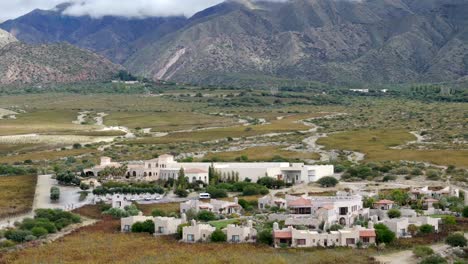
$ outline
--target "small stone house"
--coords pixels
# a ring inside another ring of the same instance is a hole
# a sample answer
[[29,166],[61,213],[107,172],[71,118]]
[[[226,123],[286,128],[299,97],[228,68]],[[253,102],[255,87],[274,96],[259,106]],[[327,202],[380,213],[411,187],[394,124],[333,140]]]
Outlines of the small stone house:
[[155,226],[155,231],[154,235],[167,235],[176,234],[177,232],[177,227],[182,224],[186,222],[186,218],[185,214],[181,214],[181,218],[167,217],[154,217],[153,221]]
[[134,224],[138,222],[144,222],[148,220],[153,220],[153,217],[151,216],[144,216],[140,211],[140,214],[136,216],[130,216],[125,218],[121,218],[121,232],[131,232],[131,228],[133,225]]
[[123,209],[127,206],[129,206],[133,203],[130,201],[126,199],[125,195],[119,194],[113,194],[112,197],[112,208],[118,208]]
[[183,234],[182,241],[188,243],[202,242],[209,241],[212,233],[216,230],[216,228],[208,224],[200,224],[198,223],[194,220],[192,220],[190,226],[183,227]]
[[231,224],[227,226],[226,230],[227,236],[227,241],[233,243],[244,243],[242,242],[252,243],[256,242],[257,231],[253,228],[253,224],[251,220],[248,220],[247,225],[245,226],[239,226]]

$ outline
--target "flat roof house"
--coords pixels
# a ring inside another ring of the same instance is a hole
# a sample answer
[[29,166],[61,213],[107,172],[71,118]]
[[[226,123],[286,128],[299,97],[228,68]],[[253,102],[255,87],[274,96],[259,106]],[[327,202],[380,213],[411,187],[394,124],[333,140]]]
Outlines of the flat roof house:
[[190,226],[183,227],[183,236],[182,241],[187,243],[191,243],[209,241],[210,239],[211,234],[216,230],[216,228],[208,224],[200,224],[198,223],[194,220],[192,220]]
[[247,225],[245,226],[239,226],[231,224],[227,226],[226,230],[227,236],[227,241],[233,243],[251,243],[256,242],[257,233],[256,229],[253,228],[253,224],[252,220],[248,220]]
[[153,221],[155,226],[155,231],[154,235],[167,235],[176,234],[177,232],[177,227],[181,224],[185,223],[186,222],[186,218],[185,214],[182,214],[181,218],[167,217],[154,217]]
[[140,211],[140,214],[135,216],[130,216],[125,218],[121,218],[121,232],[131,232],[131,228],[133,225],[134,224],[138,222],[144,222],[148,220],[153,220],[153,217],[151,216],[144,216]]

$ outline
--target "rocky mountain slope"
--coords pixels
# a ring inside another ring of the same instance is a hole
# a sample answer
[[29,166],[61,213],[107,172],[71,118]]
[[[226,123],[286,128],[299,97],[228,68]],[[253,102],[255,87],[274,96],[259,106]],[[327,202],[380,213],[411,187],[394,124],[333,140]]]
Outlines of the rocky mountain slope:
[[110,80],[122,67],[113,63],[101,56],[88,51],[77,48],[69,44],[61,43],[45,45],[30,45],[18,42],[13,42],[0,49],[0,84],[4,85],[25,84],[67,83],[95,80]]
[[5,31],[0,29],[0,48],[4,47],[5,46],[10,43],[18,41],[17,40],[17,39],[9,33]]
[[0,27],[12,32],[19,40],[34,43],[64,41],[99,52],[115,62],[121,63],[134,73],[155,79],[166,79],[189,82],[220,83],[234,83],[240,78],[276,78],[314,80],[335,84],[355,84],[372,83],[376,84],[455,81],[466,79],[468,75],[468,3],[464,0],[367,0],[358,1],[338,0],[299,0],[277,1],[230,0],[200,12],[189,19],[172,17],[136,20],[111,17],[92,19],[88,17],[70,17],[62,15],[59,8],[52,11],[37,10],[20,18],[2,23]]
[[167,34],[175,31],[185,25],[187,19],[184,17],[158,17],[142,19],[131,19],[120,17],[107,16],[99,19],[95,19],[88,16],[82,16],[78,17],[63,15],[62,13],[69,4],[62,4],[51,10],[35,10],[19,18],[2,23],[0,27],[13,34],[21,41],[30,44],[42,44],[60,42],[66,42],[82,48],[88,49],[104,56],[116,63],[122,63],[139,48],[158,39]]
[[284,3],[256,2],[247,5],[236,2],[227,2],[199,13],[192,18],[188,26],[140,50],[127,61],[126,66],[134,72],[156,79],[170,79],[182,81],[217,83],[229,79],[234,75],[266,75],[279,77],[315,80],[331,83],[393,83],[453,81],[468,75],[468,2],[459,0],[385,0],[350,1],[318,0],[292,0]]

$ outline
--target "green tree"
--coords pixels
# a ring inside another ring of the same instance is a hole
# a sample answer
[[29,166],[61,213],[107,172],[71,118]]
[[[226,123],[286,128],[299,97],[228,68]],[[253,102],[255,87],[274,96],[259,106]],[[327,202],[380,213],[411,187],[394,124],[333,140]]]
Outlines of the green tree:
[[206,222],[216,220],[216,215],[212,212],[204,210],[201,210],[197,215],[197,220],[204,221]]
[[376,232],[377,238],[377,243],[383,243],[387,244],[392,242],[394,241],[396,237],[395,233],[388,229],[388,227],[383,224],[377,224],[373,226]]
[[415,246],[417,247],[413,248],[413,253],[416,257],[420,258],[428,256],[433,254],[434,252],[430,247],[426,246]]
[[31,231],[34,236],[39,238],[40,237],[44,236],[48,234],[48,232],[44,227],[40,227],[38,226],[33,228],[32,227]]
[[55,187],[51,187],[50,192],[50,199],[53,201],[58,201],[60,198],[60,190],[59,188],[54,186]]
[[[462,211],[462,215],[463,217],[468,218],[468,206],[465,206]],[[467,199],[468,199],[468,197],[464,198]]]
[[270,229],[265,229],[261,231],[258,234],[257,238],[257,242],[262,244],[271,245],[273,244],[273,237],[272,230]]
[[218,229],[217,229],[212,233],[210,238],[211,242],[226,242],[227,238],[227,236],[222,230]]
[[447,244],[453,247],[465,247],[467,244],[467,240],[464,235],[463,233],[452,233],[447,237],[445,241],[446,243]]
[[388,210],[387,214],[389,218],[397,218],[401,217],[401,213],[400,210],[396,209],[393,208],[393,209]]
[[132,225],[131,231],[135,233],[145,233],[154,234],[155,230],[155,226],[153,221],[151,220],[147,220],[143,222],[138,222]]
[[328,177],[324,177],[319,179],[319,180],[316,182],[322,186],[320,187],[333,187],[337,185],[338,184],[338,180],[336,178],[329,176]]
[[433,226],[428,224],[424,224],[419,227],[419,232],[423,234],[427,234],[432,233],[434,232],[434,228]]

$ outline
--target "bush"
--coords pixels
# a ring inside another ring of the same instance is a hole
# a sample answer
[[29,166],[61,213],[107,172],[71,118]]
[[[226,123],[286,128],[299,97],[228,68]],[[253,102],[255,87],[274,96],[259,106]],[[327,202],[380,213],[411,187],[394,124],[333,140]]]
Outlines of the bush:
[[197,214],[196,219],[201,221],[205,221],[206,222],[216,220],[216,215],[212,212],[204,210],[202,211],[201,211]]
[[[463,217],[468,218],[468,206],[466,206],[463,208],[462,215]],[[468,199],[468,197],[464,198],[467,199]]]
[[387,214],[389,218],[397,218],[401,217],[401,212],[397,209],[392,209],[388,210]]
[[159,209],[154,209],[151,214],[153,217],[162,216],[166,216],[166,213],[163,211]]
[[416,257],[421,258],[428,256],[434,253],[434,252],[430,247],[426,246],[417,246],[413,249],[413,253]]
[[138,222],[132,225],[131,230],[132,232],[137,233],[145,233],[154,234],[155,230],[155,226],[153,221],[151,220],[147,220],[144,222]]
[[333,187],[337,185],[338,184],[338,180],[336,178],[328,176],[329,177],[324,177],[318,180],[317,183],[321,185],[321,187]]
[[60,197],[60,189],[57,187],[51,187],[50,192],[50,199],[53,201],[58,201]]
[[6,248],[15,246],[15,243],[13,241],[9,240],[4,240],[6,241],[1,241],[0,244],[0,248]]
[[388,244],[394,241],[396,237],[395,233],[388,229],[388,227],[383,224],[376,224],[374,227],[376,232],[377,238],[376,237],[377,243],[383,243]]
[[393,181],[397,179],[397,177],[393,175],[387,175],[383,177],[382,181],[384,182]]
[[174,193],[179,197],[187,197],[189,195],[188,191],[182,188],[178,188]]
[[176,238],[178,239],[182,239],[183,237],[183,227],[190,226],[190,224],[189,223],[186,223],[178,225],[177,229]]
[[334,225],[330,226],[330,231],[337,231],[343,229],[343,226],[342,226],[338,224],[332,224]]
[[244,196],[255,195],[259,194],[259,188],[256,187],[252,185],[248,185],[250,186],[245,187],[242,193],[243,193]]
[[433,254],[423,259],[419,264],[444,264],[448,262],[441,256],[437,254]]
[[428,170],[426,173],[426,178],[430,180],[438,180],[440,177],[440,175],[438,171],[434,170]]
[[37,226],[39,227],[35,227],[31,229],[31,231],[34,236],[39,238],[40,237],[44,236],[48,234],[48,231],[43,227],[41,227]]
[[209,186],[206,191],[206,192],[210,194],[211,198],[224,198],[228,196],[226,190],[217,188],[213,186]]
[[262,244],[271,245],[273,244],[273,237],[272,230],[270,229],[265,229],[258,233],[257,240],[257,242]]
[[112,216],[114,218],[118,219],[122,218],[127,217],[129,216],[127,212],[127,211],[124,210],[119,208],[111,208],[106,211],[103,212],[103,214]]
[[210,238],[211,240],[211,242],[226,242],[227,238],[227,236],[222,230],[218,229],[212,233]]
[[14,229],[10,229],[12,230],[8,230],[5,234],[5,238],[6,238],[15,242],[20,243],[26,241],[26,237],[33,234],[32,233],[32,232],[28,230]]
[[467,244],[467,240],[462,233],[453,233],[448,236],[445,241],[446,243],[447,244],[453,247],[465,247]]
[[423,224],[425,225],[421,225],[419,229],[419,232],[423,234],[429,234],[434,232],[434,228],[433,226],[428,224]]

